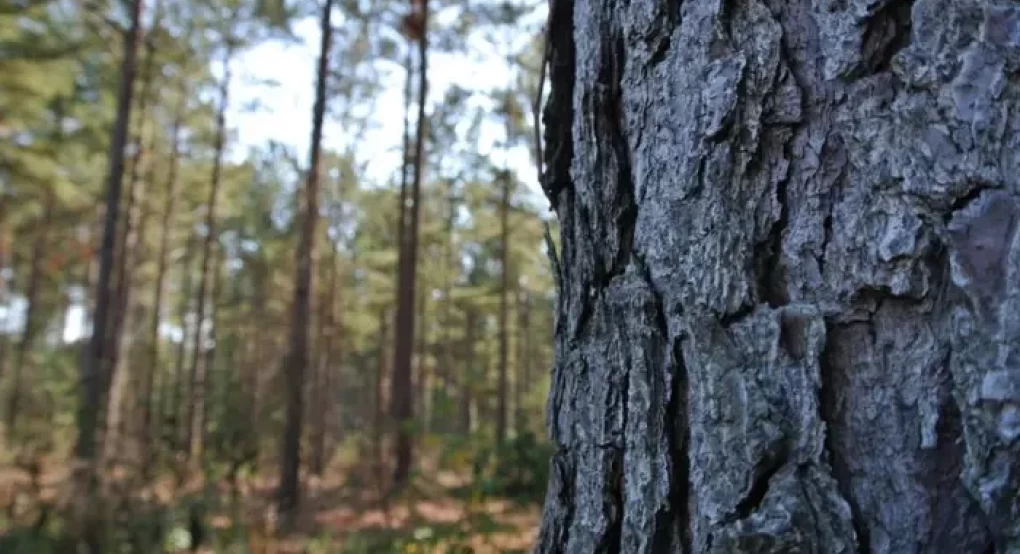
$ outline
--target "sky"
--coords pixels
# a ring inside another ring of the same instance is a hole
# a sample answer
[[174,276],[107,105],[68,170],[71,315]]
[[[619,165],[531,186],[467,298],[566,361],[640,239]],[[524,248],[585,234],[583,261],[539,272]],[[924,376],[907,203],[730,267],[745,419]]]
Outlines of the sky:
[[[227,115],[228,125],[235,131],[238,139],[230,148],[230,156],[240,162],[252,147],[260,147],[273,140],[292,147],[302,161],[307,157],[320,33],[316,19],[308,17],[293,26],[299,42],[267,41],[246,50],[237,57],[233,69],[235,77],[231,90],[232,103]],[[401,71],[391,71],[385,80],[385,91],[377,98],[374,116],[377,126],[367,131],[357,150],[359,159],[366,161],[367,178],[370,182],[383,183],[400,168],[400,148],[403,131],[403,94],[405,74]],[[508,86],[513,74],[502,56],[475,35],[469,43],[475,56],[437,52],[430,53],[429,70],[429,94],[433,99],[442,97],[445,90],[453,85],[484,92]],[[494,121],[483,125],[479,137],[478,152],[490,155],[495,164],[512,169],[534,198],[542,198],[531,153],[525,145],[506,153],[495,147],[505,136],[502,125]],[[69,310],[63,332],[63,341],[74,341],[82,336],[87,314],[82,304],[73,304]],[[0,307],[0,319],[7,330],[20,328],[25,306],[23,301],[14,301],[8,314]],[[344,144],[343,129],[335,120],[326,124],[324,130],[324,147],[340,149]],[[168,325],[164,331],[174,340],[180,340],[180,331]],[[244,108],[256,102],[261,108],[253,111]],[[222,75],[222,68],[217,68],[217,76]]]
[[[249,147],[262,145],[273,139],[294,148],[304,160],[308,149],[319,37],[318,22],[310,18],[299,22],[294,26],[301,43],[265,42],[244,52],[237,60],[238,83],[231,93],[236,99],[227,118],[238,132],[239,142],[232,151],[234,156],[242,157]],[[367,177],[373,182],[383,182],[400,168],[399,148],[403,131],[403,96],[405,73],[391,70],[384,80],[386,89],[376,100],[375,118],[376,128],[368,131],[357,149],[360,158],[367,161]],[[429,63],[429,94],[432,99],[441,98],[445,90],[452,85],[483,91],[506,87],[512,78],[507,65],[497,53],[478,43],[479,58],[439,52],[431,52]],[[493,151],[494,144],[505,139],[501,124],[493,122],[482,127],[479,153],[490,154],[498,165],[506,163],[533,192],[540,193],[531,154],[525,146],[514,149],[507,160],[501,151]],[[343,129],[334,121],[325,125],[323,146],[337,148],[343,145]],[[243,107],[256,100],[265,108],[256,112],[244,112]],[[257,84],[271,81],[275,86]]]

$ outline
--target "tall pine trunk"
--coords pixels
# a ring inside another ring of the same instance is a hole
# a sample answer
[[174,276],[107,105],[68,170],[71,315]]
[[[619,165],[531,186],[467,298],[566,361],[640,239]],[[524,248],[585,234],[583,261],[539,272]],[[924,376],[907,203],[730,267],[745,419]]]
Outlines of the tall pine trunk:
[[[195,420],[195,435],[199,445],[196,455],[204,455],[205,448],[208,443],[208,427],[209,414],[213,405],[214,396],[209,392],[215,368],[216,356],[219,349],[219,314],[220,298],[222,294],[223,265],[227,254],[221,245],[214,250],[214,256],[211,269],[212,275],[212,284],[209,297],[209,320],[208,347],[204,349],[201,369],[202,403],[196,413]],[[204,464],[205,459],[197,459]]]
[[477,315],[474,308],[468,307],[465,311],[465,327],[462,345],[462,365],[459,377],[459,387],[458,396],[460,411],[458,415],[459,425],[459,431],[466,436],[472,431],[472,406],[473,402],[472,387],[472,377],[477,359],[477,331],[476,327],[477,321]]
[[556,358],[549,404],[549,428],[555,451],[537,552],[1020,553],[1020,379],[1016,366],[1020,195],[1017,57],[1020,10],[1013,4],[970,1],[858,2],[693,2],[560,0],[554,3],[544,185],[562,223]]
[[425,291],[419,289],[417,297],[416,318],[416,351],[414,357],[416,368],[415,377],[412,381],[416,405],[415,413],[419,414],[422,432],[427,434],[431,427],[431,405],[428,393],[432,384],[427,357],[427,299]]
[[[146,474],[152,461],[152,436],[158,437],[162,426],[164,412],[159,408],[153,418],[156,389],[155,384],[156,376],[160,374],[160,329],[166,297],[165,286],[170,264],[170,251],[174,238],[174,220],[178,199],[178,172],[180,160],[180,136],[183,123],[185,96],[183,89],[174,110],[174,120],[171,136],[171,152],[163,202],[164,208],[160,223],[160,239],[157,257],[157,271],[152,294],[152,309],[147,331],[146,376],[142,417],[142,430],[141,447],[144,464],[143,470]],[[167,387],[163,386],[159,394],[160,402],[167,397]]]
[[389,322],[391,317],[385,308],[381,308],[379,314],[378,353],[374,384],[374,401],[373,406],[374,410],[372,426],[372,449],[376,483],[379,488],[383,489],[384,469],[385,465],[383,444],[384,440],[383,428],[384,420],[385,385],[388,366],[387,352],[389,351]]
[[401,238],[401,248],[398,266],[398,291],[391,403],[391,412],[396,427],[395,432],[393,489],[399,491],[406,483],[412,463],[412,432],[410,428],[414,414],[411,367],[412,352],[414,343],[414,313],[420,205],[424,158],[425,126],[427,92],[428,14],[428,0],[417,0],[412,5],[421,21],[421,32],[418,45],[419,59],[418,111],[413,173],[406,227]]
[[214,161],[206,206],[205,231],[196,298],[196,321],[193,333],[193,349],[190,362],[188,380],[189,385],[185,426],[185,456],[189,459],[196,458],[200,452],[203,432],[197,427],[204,417],[201,412],[205,404],[205,377],[202,370],[203,333],[206,316],[207,290],[209,284],[209,274],[213,257],[214,242],[218,242],[217,226],[218,222],[216,214],[222,178],[222,168],[226,137],[226,112],[228,108],[233,48],[232,43],[228,48],[224,61],[224,73],[220,86],[220,94],[216,125]]
[[[142,0],[134,0],[130,6],[130,25],[124,36],[123,54],[116,103],[116,116],[112,128],[105,189],[105,209],[94,312],[88,351],[82,361],[82,381],[77,418],[78,435],[75,446],[75,457],[90,469],[81,476],[93,483],[99,428],[109,384],[108,358],[111,354],[107,340],[114,307],[114,291],[112,286],[116,261],[115,256],[125,158],[124,148],[127,144],[141,27]],[[100,546],[92,540],[89,549],[95,550]]]
[[[132,385],[138,377],[127,372],[131,367],[129,357],[137,334],[135,330],[142,313],[133,301],[134,278],[145,241],[146,222],[150,211],[147,201],[148,190],[151,186],[150,180],[141,178],[143,165],[150,162],[147,157],[153,137],[147,136],[149,103],[152,97],[155,63],[155,43],[147,39],[137,107],[137,130],[134,142],[134,151],[129,163],[127,189],[127,204],[117,264],[115,305],[109,341],[112,387],[107,413],[107,433],[104,443],[108,463],[116,463],[132,450],[124,441],[131,420],[132,392],[137,393]],[[157,29],[162,15],[162,2],[157,0],[152,29]],[[127,361],[127,367],[121,367]]]
[[315,475],[321,475],[325,466],[327,446],[326,442],[328,421],[333,413],[331,401],[334,388],[332,374],[338,370],[338,346],[337,341],[340,330],[336,315],[336,306],[339,275],[336,245],[330,244],[330,256],[329,279],[320,311],[319,321],[318,346],[319,354],[316,364],[316,376],[312,390],[314,423],[312,433],[312,447],[309,464],[310,472]]
[[316,89],[307,177],[304,189],[304,206],[299,243],[297,250],[295,285],[292,314],[289,354],[286,360],[286,421],[283,429],[278,506],[281,515],[291,517],[299,502],[299,473],[305,375],[308,363],[309,335],[311,321],[311,299],[314,295],[313,284],[315,247],[319,215],[318,200],[320,180],[320,155],[324,117],[326,112],[332,27],[331,20],[333,0],[325,0],[320,23],[321,40],[316,80]]
[[[498,322],[498,380],[496,426],[496,438],[497,444],[502,444],[505,440],[507,432],[508,404],[509,312],[510,269],[509,264],[509,232],[510,186],[511,180],[508,171],[501,171],[499,179],[501,181],[500,222],[500,295]],[[509,133],[509,123],[507,129]]]
[[181,282],[180,299],[178,307],[178,316],[181,334],[177,346],[173,368],[169,377],[171,390],[168,396],[169,404],[166,414],[170,428],[166,434],[173,448],[183,453],[188,447],[186,440],[188,424],[184,403],[184,397],[186,389],[186,369],[189,339],[191,329],[188,323],[188,317],[191,312],[195,281],[195,272],[193,266],[197,244],[194,236],[187,238],[183,257],[180,264]]

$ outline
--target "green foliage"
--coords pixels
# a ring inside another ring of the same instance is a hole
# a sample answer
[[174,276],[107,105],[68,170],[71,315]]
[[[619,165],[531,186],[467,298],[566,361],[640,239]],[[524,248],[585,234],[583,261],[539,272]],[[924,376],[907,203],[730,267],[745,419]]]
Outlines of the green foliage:
[[[216,153],[218,90],[227,53],[233,54],[234,89],[253,97],[244,53],[270,44],[316,46],[305,30],[320,6],[291,0],[166,0],[146,3],[124,188],[135,186],[138,214],[121,213],[120,245],[130,216],[137,236],[124,271],[127,276],[119,374],[126,376],[121,404],[100,407],[121,412],[123,443],[109,449],[132,463],[151,457],[151,480],[200,468],[208,480],[241,479],[272,471],[278,458],[294,288],[301,183],[308,154],[289,142],[250,143],[246,134],[257,111],[278,109],[271,105],[228,110],[226,146],[210,276],[221,280],[214,296],[209,282],[205,330],[213,329],[195,345],[196,295],[208,194]],[[533,500],[543,487],[547,448],[529,432],[539,426],[551,362],[552,276],[542,249],[543,203],[517,170],[507,171],[501,151],[521,147],[532,137],[528,115],[532,73],[525,67],[490,91],[469,77],[452,84],[436,82],[428,103],[418,266],[415,419],[410,425],[425,457],[440,452],[463,471],[477,465],[475,494]],[[123,45],[124,2],[0,2],[0,310],[0,402],[12,397],[15,353],[26,334],[19,318],[31,288],[38,331],[25,346],[17,429],[4,430],[4,464],[30,458],[66,460],[75,440],[82,357],[95,296],[103,194]],[[328,144],[322,155],[322,203],[307,378],[305,460],[319,439],[333,466],[358,471],[376,462],[361,454],[396,428],[388,421],[398,241],[398,166],[380,177],[367,153],[386,98],[404,83],[401,65],[408,46],[400,28],[407,2],[339,1],[329,92]],[[437,2],[431,47],[438,62],[469,59],[479,50],[518,53],[534,48],[523,21],[534,6],[521,4]],[[475,513],[468,529],[422,524],[417,532],[351,538],[350,548],[381,552],[466,551],[470,533],[495,533],[492,522]],[[151,546],[158,536],[171,543],[186,523],[177,498],[164,506],[120,506],[109,519],[111,541]],[[206,403],[203,457],[184,463],[185,417],[200,399]],[[22,549],[43,553],[60,543],[56,517],[41,530],[12,532]],[[491,433],[500,393],[511,396],[515,438],[496,450]],[[508,334],[510,381],[520,392],[497,389],[498,334]],[[224,552],[238,551],[248,531],[240,517],[235,526],[214,535]],[[510,187],[510,243],[502,245],[500,190]],[[503,292],[511,299],[508,326],[499,328],[496,317]],[[39,276],[30,268],[39,236],[46,239]],[[288,94],[310,82],[263,82]],[[203,383],[189,374],[193,357],[199,358]],[[509,275],[509,290],[501,290],[503,273]],[[506,268],[500,262],[504,246],[509,252]],[[155,294],[163,264],[161,296]]]
[[548,442],[539,441],[532,432],[524,432],[510,439],[502,445],[488,445],[477,450],[473,463],[476,490],[486,496],[497,496],[511,498],[522,501],[541,501],[544,495],[548,477],[548,465],[553,453],[553,448]]

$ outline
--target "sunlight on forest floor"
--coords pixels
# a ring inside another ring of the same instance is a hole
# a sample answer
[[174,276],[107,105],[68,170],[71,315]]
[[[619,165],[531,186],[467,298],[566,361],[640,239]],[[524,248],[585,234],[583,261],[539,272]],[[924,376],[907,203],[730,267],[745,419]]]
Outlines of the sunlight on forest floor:
[[[208,488],[197,478],[176,488],[171,477],[161,478],[143,495],[160,507],[161,517],[170,521],[164,552],[186,552],[188,543],[179,537],[186,527],[174,520],[201,498],[209,508],[204,521],[210,533],[205,547],[195,551],[210,554],[319,554],[523,553],[528,551],[536,538],[539,513],[535,503],[519,503],[510,499],[487,497],[470,485],[470,479],[451,471],[425,471],[416,477],[407,494],[384,505],[366,468],[331,469],[325,478],[310,477],[305,483],[302,506],[289,537],[274,537],[273,505],[275,485],[272,479],[254,478],[239,481],[235,492],[225,481]],[[38,518],[40,505],[59,506],[69,471],[62,464],[45,463],[34,484],[29,472],[17,467],[0,468],[0,552],[7,554],[3,537],[16,534],[14,530],[29,529]],[[21,548],[13,553],[37,551]]]

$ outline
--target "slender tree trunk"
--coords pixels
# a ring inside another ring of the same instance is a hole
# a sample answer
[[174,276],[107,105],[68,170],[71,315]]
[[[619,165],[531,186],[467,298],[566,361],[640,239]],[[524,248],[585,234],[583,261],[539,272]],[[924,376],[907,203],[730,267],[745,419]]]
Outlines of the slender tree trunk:
[[[93,316],[92,332],[88,354],[83,357],[81,395],[78,411],[78,435],[75,447],[75,457],[90,469],[81,475],[91,483],[96,482],[93,464],[96,460],[97,437],[109,381],[108,362],[109,352],[107,340],[114,299],[112,287],[124,165],[124,148],[127,142],[137,61],[138,44],[141,36],[141,24],[142,0],[136,0],[130,4],[131,23],[124,37],[124,46],[116,104],[117,110],[111,134],[108,168],[105,189],[105,212],[96,295],[96,306]],[[97,554],[99,545],[92,539],[87,547]]]
[[[115,464],[133,450],[123,440],[128,436],[126,427],[131,423],[130,414],[134,377],[122,367],[122,362],[128,361],[137,334],[135,330],[140,311],[133,303],[134,278],[143,245],[148,214],[147,193],[151,183],[141,178],[142,168],[148,161],[146,157],[152,138],[147,136],[149,102],[151,97],[155,59],[153,41],[146,41],[145,56],[141,77],[141,86],[137,108],[137,133],[128,172],[126,217],[124,221],[117,262],[115,303],[109,340],[110,364],[109,371],[113,383],[107,410],[107,434],[104,440],[106,462]],[[162,3],[157,0],[153,30],[159,24]]]
[[42,262],[49,248],[49,239],[56,202],[54,194],[48,190],[45,194],[43,214],[38,226],[34,243],[29,276],[25,293],[26,307],[22,333],[16,348],[14,363],[12,370],[9,402],[8,400],[6,423],[9,435],[17,429],[17,419],[19,414],[21,397],[23,393],[22,386],[23,375],[39,326],[39,291],[43,275]]
[[400,191],[398,209],[398,229],[397,234],[398,246],[398,255],[402,250],[406,241],[408,219],[408,199],[411,177],[411,165],[413,157],[411,147],[411,126],[410,113],[413,96],[413,86],[414,82],[413,75],[413,48],[408,46],[404,67],[406,75],[404,95],[404,111],[403,142]]
[[[454,304],[452,298],[454,276],[459,273],[460,265],[456,255],[454,240],[456,209],[452,180],[448,180],[446,192],[447,200],[447,209],[445,225],[446,242],[445,247],[443,280],[442,311],[440,316],[441,336],[440,340],[441,348],[441,357],[437,371],[438,389],[443,391],[445,400],[455,397],[451,387],[453,380],[454,351],[455,347],[451,335],[453,324],[453,312]],[[447,427],[448,431],[454,427]]]
[[555,364],[548,425],[556,448],[537,552],[1020,553],[1020,456],[1016,356],[1020,203],[1016,148],[1020,84],[1014,77],[1019,13],[1016,6],[967,2],[684,2],[682,6],[650,0],[554,3],[545,187],[558,211],[562,234]]
[[[4,330],[8,329],[10,318],[10,306],[13,290],[14,260],[12,239],[6,226],[0,226],[0,248],[2,252],[0,256],[0,304],[5,308],[3,316],[0,320],[0,325]],[[7,333],[3,333],[0,337],[0,382],[5,377],[8,355],[10,348],[10,340]],[[7,279],[1,275],[11,269],[11,278]]]
[[[182,90],[174,111],[174,120],[171,138],[171,151],[163,205],[165,206],[160,223],[160,242],[157,257],[157,270],[152,299],[152,310],[148,331],[146,363],[147,376],[144,393],[145,400],[142,416],[142,453],[145,465],[142,472],[147,473],[152,460],[152,436],[159,437],[165,412],[160,408],[157,412],[157,417],[153,418],[154,392],[155,375],[159,375],[160,359],[160,338],[159,334],[166,294],[165,285],[170,263],[170,251],[174,238],[174,220],[178,199],[178,171],[180,159],[180,136],[183,123],[185,92]],[[159,399],[166,398],[166,386]]]
[[521,434],[525,429],[524,421],[525,417],[523,405],[525,390],[525,376],[527,372],[527,337],[526,292],[520,289],[516,295],[516,306],[517,324],[515,344],[515,366],[513,386],[514,394],[514,430],[517,435]]
[[383,489],[383,470],[385,465],[383,457],[384,452],[383,445],[384,404],[385,384],[388,364],[387,355],[389,344],[389,325],[390,317],[386,309],[380,309],[379,326],[378,356],[374,387],[374,412],[372,428],[372,447],[376,481],[379,487]]
[[424,158],[425,126],[425,113],[427,96],[428,0],[413,3],[421,10],[422,30],[419,45],[419,82],[418,115],[414,163],[414,173],[411,191],[406,240],[402,240],[398,272],[398,298],[395,331],[395,339],[391,410],[396,425],[395,460],[393,487],[397,491],[406,484],[412,461],[412,435],[409,427],[413,418],[413,398],[411,376],[412,347],[414,343],[414,306],[419,224],[419,214]]
[[431,413],[428,392],[432,384],[427,361],[427,342],[426,338],[427,314],[427,300],[425,290],[419,290],[416,312],[417,318],[417,341],[415,357],[416,363],[416,379],[412,379],[412,388],[416,393],[416,413],[418,413],[422,424],[422,431],[427,434],[431,428],[430,421]]
[[466,435],[470,434],[472,427],[472,416],[471,407],[473,400],[471,379],[474,367],[477,362],[476,353],[476,322],[477,316],[472,308],[468,308],[465,315],[465,331],[463,341],[463,365],[459,381],[460,389],[459,393],[460,409],[459,419],[461,434]]
[[319,319],[320,330],[318,343],[320,356],[317,362],[317,378],[312,392],[315,422],[312,434],[312,449],[309,466],[312,474],[321,475],[325,466],[326,438],[327,421],[332,415],[331,405],[328,401],[331,397],[334,385],[330,375],[336,371],[335,341],[338,330],[335,317],[338,282],[337,255],[335,245],[330,244],[330,258],[329,279]]
[[496,423],[496,438],[497,444],[502,444],[505,440],[507,432],[508,406],[508,368],[509,336],[508,323],[510,278],[509,255],[509,242],[510,232],[509,227],[510,177],[507,171],[503,171],[499,177],[502,182],[500,210],[500,261],[501,265],[500,284],[500,299],[498,325],[499,331],[498,401]]
[[214,258],[211,270],[213,280],[209,298],[209,346],[204,349],[199,382],[201,389],[201,404],[196,403],[195,426],[192,434],[198,444],[194,450],[195,461],[204,465],[206,461],[205,457],[205,449],[208,442],[208,415],[212,407],[213,395],[208,393],[215,368],[216,354],[219,349],[219,300],[221,295],[223,272],[223,264],[226,254],[222,247],[218,247],[214,252]]
[[195,328],[193,335],[193,348],[189,371],[189,394],[185,424],[186,434],[185,438],[186,458],[191,459],[200,446],[201,434],[195,435],[198,406],[204,405],[205,379],[200,373],[200,367],[206,306],[206,299],[209,273],[213,254],[214,242],[218,241],[217,220],[216,213],[222,178],[222,168],[226,134],[226,112],[228,107],[233,49],[231,44],[224,60],[224,75],[220,84],[220,102],[217,115],[214,162],[206,207],[205,232],[196,298],[197,303]]
[[314,295],[313,280],[316,250],[315,246],[319,215],[318,202],[320,174],[320,154],[324,116],[326,112],[329,60],[332,32],[331,18],[334,0],[324,0],[320,25],[321,41],[318,67],[308,170],[304,197],[305,203],[296,263],[297,267],[290,340],[290,350],[286,365],[287,375],[287,398],[286,421],[283,432],[278,507],[281,515],[291,517],[299,501],[299,477],[305,373],[308,365],[309,331],[311,315],[311,299]]
[[180,265],[182,286],[180,293],[180,301],[178,309],[178,317],[180,324],[181,336],[175,355],[175,361],[170,378],[172,388],[169,397],[170,402],[169,409],[166,413],[170,426],[169,437],[174,448],[182,452],[188,448],[189,443],[186,439],[189,427],[189,421],[185,413],[182,413],[184,406],[184,392],[186,388],[186,369],[188,337],[191,336],[188,320],[192,303],[195,275],[193,264],[195,256],[196,239],[192,236],[187,238],[184,255]]

